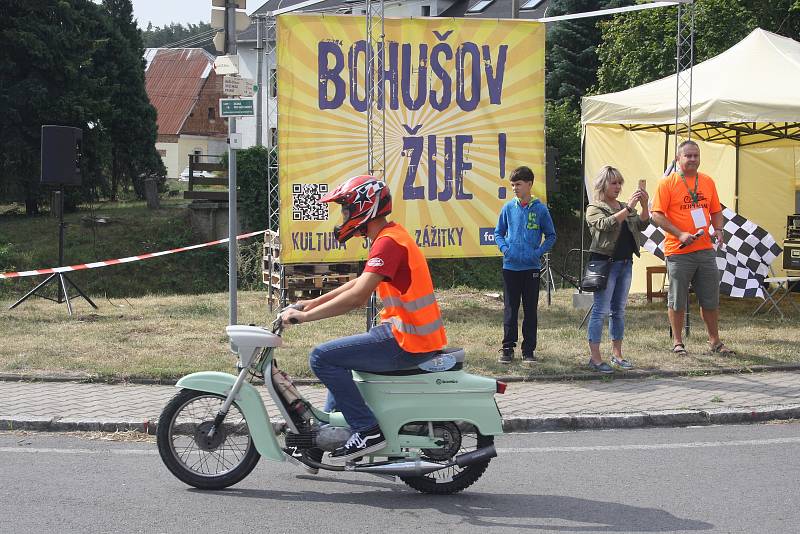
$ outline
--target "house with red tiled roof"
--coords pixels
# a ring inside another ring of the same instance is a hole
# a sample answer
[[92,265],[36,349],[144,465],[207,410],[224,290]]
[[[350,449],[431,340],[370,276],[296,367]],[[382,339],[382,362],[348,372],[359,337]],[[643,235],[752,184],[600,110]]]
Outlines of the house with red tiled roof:
[[190,154],[222,155],[226,150],[227,121],[219,117],[219,100],[223,95],[222,91],[223,77],[213,72],[214,56],[200,48],[150,48],[145,51],[146,69],[146,92],[157,113],[158,134],[156,147],[167,169],[167,177],[177,179],[187,166]]

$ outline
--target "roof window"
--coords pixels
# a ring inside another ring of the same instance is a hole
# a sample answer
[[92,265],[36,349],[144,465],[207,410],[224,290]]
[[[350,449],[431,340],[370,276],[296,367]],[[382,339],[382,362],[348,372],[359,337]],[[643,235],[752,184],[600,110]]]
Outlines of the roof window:
[[537,7],[545,0],[528,0],[523,4],[521,5],[520,9],[525,10],[535,9]]
[[490,5],[495,1],[493,0],[480,0],[467,9],[466,13],[479,13],[483,11]]

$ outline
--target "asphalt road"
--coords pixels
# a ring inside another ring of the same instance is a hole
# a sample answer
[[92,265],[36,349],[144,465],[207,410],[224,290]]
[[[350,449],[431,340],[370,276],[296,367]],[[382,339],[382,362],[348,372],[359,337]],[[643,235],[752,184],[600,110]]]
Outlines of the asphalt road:
[[358,533],[387,532],[660,532],[793,533],[800,529],[800,498],[796,489],[800,473],[800,424],[770,424],[766,425],[521,434],[504,435],[497,442],[500,453],[482,479],[464,493],[447,497],[424,496],[404,485],[366,475],[306,475],[292,465],[262,460],[253,473],[239,485],[226,491],[206,492],[190,489],[171,476],[161,462],[153,444],[111,442],[64,435],[0,433],[0,533],[121,532],[337,532]]

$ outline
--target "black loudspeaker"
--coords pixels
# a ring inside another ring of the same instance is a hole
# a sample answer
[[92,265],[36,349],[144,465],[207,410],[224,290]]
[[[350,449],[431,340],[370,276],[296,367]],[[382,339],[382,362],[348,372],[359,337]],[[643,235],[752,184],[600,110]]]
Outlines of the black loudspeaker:
[[547,194],[554,193],[558,193],[560,190],[559,179],[560,169],[559,164],[559,149],[552,147],[546,147],[546,166],[545,170],[546,188]]
[[73,127],[48,125],[43,125],[41,131],[41,182],[45,184],[66,185],[79,186],[81,181],[80,159],[81,155],[82,129]]

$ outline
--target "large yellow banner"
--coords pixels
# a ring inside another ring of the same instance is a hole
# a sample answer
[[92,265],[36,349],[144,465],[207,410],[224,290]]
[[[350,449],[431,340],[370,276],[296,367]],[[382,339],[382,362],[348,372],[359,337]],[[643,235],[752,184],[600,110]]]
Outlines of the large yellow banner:
[[319,197],[350,177],[367,173],[367,99],[365,72],[371,56],[379,66],[373,78],[377,113],[385,116],[385,177],[393,198],[393,212],[388,218],[406,227],[428,258],[499,256],[492,234],[503,203],[514,197],[507,177],[519,165],[531,166],[535,174],[534,195],[545,201],[544,160],[544,24],[526,21],[423,18],[386,20],[384,49],[367,50],[364,17],[299,14],[278,16],[278,122],[281,256],[284,263],[303,263],[352,261],[366,258],[365,240],[354,238],[340,246],[333,237],[332,228],[342,221],[339,205],[318,203]]

